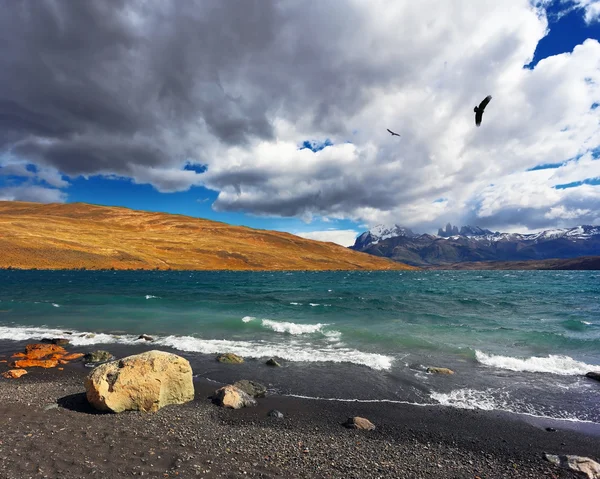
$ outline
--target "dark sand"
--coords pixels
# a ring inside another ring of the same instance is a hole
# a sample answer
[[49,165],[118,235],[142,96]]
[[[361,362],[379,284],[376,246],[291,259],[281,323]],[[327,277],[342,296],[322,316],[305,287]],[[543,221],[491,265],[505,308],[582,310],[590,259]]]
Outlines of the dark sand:
[[[66,366],[64,371],[31,369],[28,375],[16,380],[0,379],[0,479],[47,478],[131,477],[168,478],[232,477],[333,478],[568,478],[581,477],[554,467],[544,460],[543,453],[574,454],[600,460],[600,437],[576,426],[558,422],[524,421],[505,414],[461,410],[443,407],[422,407],[383,403],[357,403],[321,401],[275,396],[259,399],[257,407],[234,411],[222,409],[212,404],[208,397],[220,385],[196,378],[196,400],[184,405],[166,407],[153,414],[130,412],[119,414],[97,414],[85,401],[83,378],[88,371],[80,364],[74,363]],[[369,418],[378,428],[374,431],[353,431],[340,424],[355,414]],[[268,416],[268,410],[279,409],[286,416],[282,421]],[[551,424],[558,430],[550,433],[544,428]],[[6,363],[1,363],[0,372],[6,370]]]

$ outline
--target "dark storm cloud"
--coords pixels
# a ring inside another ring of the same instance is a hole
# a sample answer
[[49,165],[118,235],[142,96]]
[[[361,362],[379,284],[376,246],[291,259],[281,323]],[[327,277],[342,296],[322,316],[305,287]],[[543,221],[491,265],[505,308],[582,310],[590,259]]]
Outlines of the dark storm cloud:
[[[265,102],[241,92],[234,98],[224,90],[220,76],[234,83],[250,51],[258,51],[271,41],[275,13],[272,2],[250,1],[211,2],[153,2],[113,0],[107,2],[27,0],[18,2],[4,1],[0,15],[0,105],[0,148],[22,155],[29,155],[69,173],[91,173],[108,169],[123,170],[127,162],[140,165],[177,164],[196,147],[201,146],[203,130],[227,144],[242,144],[252,137],[271,138],[272,132]],[[173,140],[172,135],[187,137],[185,145]]]

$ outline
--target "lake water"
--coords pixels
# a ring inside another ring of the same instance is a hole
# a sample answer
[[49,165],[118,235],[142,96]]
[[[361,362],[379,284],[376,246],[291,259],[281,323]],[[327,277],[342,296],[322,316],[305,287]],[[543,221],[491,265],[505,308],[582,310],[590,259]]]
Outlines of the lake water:
[[[157,347],[174,349],[191,361],[195,374],[212,379],[237,379],[240,374],[265,382],[278,393],[310,397],[392,401],[505,411],[576,421],[600,422],[600,384],[584,377],[586,371],[600,371],[600,273],[565,271],[306,272],[0,271],[0,349],[14,349],[16,342],[68,335],[74,347],[107,349],[143,343],[138,337],[142,332],[153,336]],[[225,367],[213,359],[220,352],[233,352],[246,357],[246,365]],[[427,366],[451,367],[456,373],[450,377],[426,373]],[[272,356],[281,361],[283,368],[268,368],[262,363]]]

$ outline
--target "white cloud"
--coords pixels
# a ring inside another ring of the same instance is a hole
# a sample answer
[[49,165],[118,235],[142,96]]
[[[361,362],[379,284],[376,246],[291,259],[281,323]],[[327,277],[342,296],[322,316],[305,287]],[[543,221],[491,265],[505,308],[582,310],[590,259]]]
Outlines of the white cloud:
[[574,2],[578,8],[582,8],[585,12],[585,20],[587,23],[591,23],[600,19],[600,0],[574,0]]
[[354,230],[326,230],[324,231],[318,231],[295,233],[298,236],[308,239],[327,242],[332,242],[344,246],[349,246],[354,244],[355,240],[359,233]]
[[[96,174],[126,176],[164,192],[182,191],[200,183],[220,193],[212,206],[219,211],[244,211],[259,215],[293,216],[309,223],[314,217],[347,218],[366,224],[393,223],[434,231],[445,222],[482,224],[496,230],[521,225],[525,228],[592,221],[600,203],[600,185],[556,190],[555,186],[600,175],[600,161],[592,160],[589,150],[600,146],[600,108],[590,108],[600,101],[600,44],[591,38],[570,52],[548,58],[527,70],[539,41],[549,32],[545,10],[532,6],[531,0],[373,1],[347,0],[220,3],[218,8],[206,8],[206,2],[163,1],[158,7],[132,2],[125,11],[97,8],[93,2],[66,14],[69,2],[56,6],[64,38],[85,38],[84,48],[57,59],[61,39],[42,32],[45,22],[35,31],[21,26],[39,9],[44,19],[44,2],[32,2],[25,18],[18,9],[0,19],[0,39],[13,47],[0,60],[0,86],[11,98],[9,118],[16,118],[12,130],[0,135],[0,144],[50,170],[75,176]],[[591,23],[599,14],[598,0],[577,0],[576,5]],[[54,58],[61,71],[69,71],[69,84],[45,73],[50,66],[37,58]],[[475,127],[473,107],[488,94],[493,94],[480,128]],[[317,152],[297,148],[303,140],[326,141],[335,143]],[[537,165],[562,162],[580,155],[580,159],[553,170],[525,171]],[[187,160],[208,165],[206,174],[180,169]],[[81,29],[80,13],[86,18],[106,17]],[[20,71],[44,80],[37,84],[19,78]],[[46,183],[56,186],[63,180],[48,173]],[[21,68],[3,68],[5,59]],[[391,137],[386,128],[399,132],[402,137]]]
[[67,197],[66,193],[58,189],[48,188],[37,186],[28,185],[26,186],[8,187],[0,188],[0,201],[24,201],[44,203],[63,203],[66,201]]

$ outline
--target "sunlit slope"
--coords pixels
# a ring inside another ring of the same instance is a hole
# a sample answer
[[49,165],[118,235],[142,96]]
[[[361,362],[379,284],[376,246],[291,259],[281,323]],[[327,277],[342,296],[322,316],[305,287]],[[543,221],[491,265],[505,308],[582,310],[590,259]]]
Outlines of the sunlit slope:
[[66,204],[46,204],[0,201],[0,267],[54,269],[52,268],[123,269],[225,270],[398,270],[417,269],[387,259],[353,251],[335,244],[304,239],[287,233],[259,230],[185,216],[132,210],[126,208],[98,206],[80,203]]

